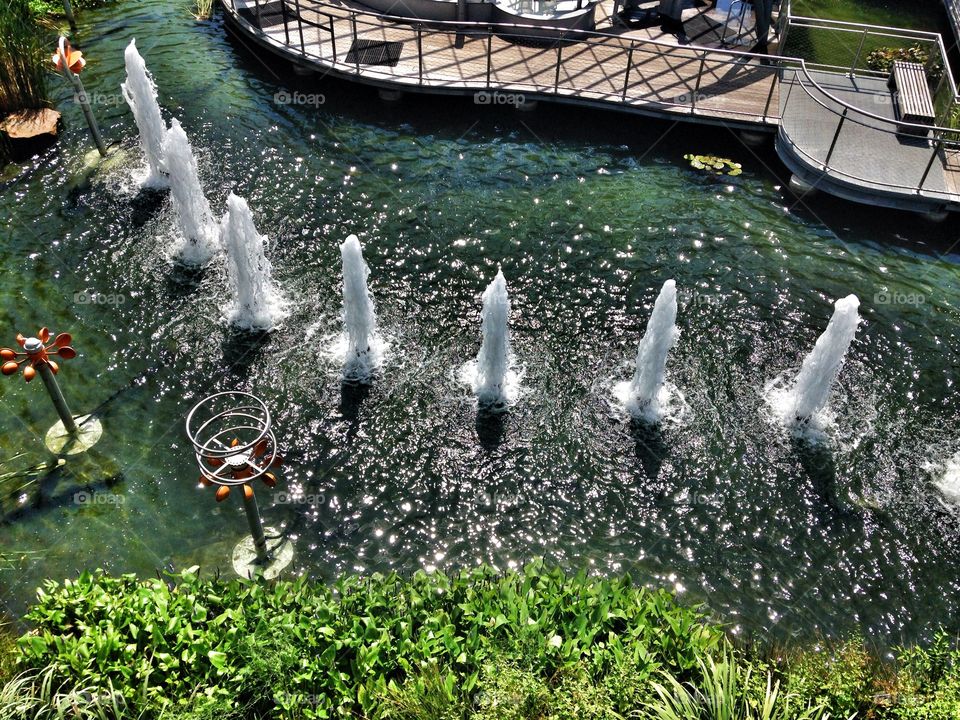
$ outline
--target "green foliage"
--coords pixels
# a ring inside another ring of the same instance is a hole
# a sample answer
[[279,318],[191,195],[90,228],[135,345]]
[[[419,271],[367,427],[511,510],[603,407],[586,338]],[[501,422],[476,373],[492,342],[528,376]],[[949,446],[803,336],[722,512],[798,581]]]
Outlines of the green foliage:
[[687,154],[683,157],[690,162],[691,167],[713,174],[717,174],[735,176],[742,174],[742,165],[731,160],[710,155],[703,155]]
[[955,640],[941,632],[935,638],[930,647],[901,648],[898,652],[899,671],[897,677],[898,702],[892,715],[900,720],[950,720],[960,717],[960,651],[956,647]]
[[48,104],[47,81],[51,33],[37,21],[26,0],[0,0],[0,57],[0,117],[19,110],[43,108]]
[[822,704],[835,717],[848,717],[853,713],[869,711],[875,704],[875,698],[879,692],[878,681],[884,675],[878,662],[859,641],[848,640],[829,650],[805,652],[788,661],[786,690],[795,696],[811,698],[816,704]]
[[[18,641],[24,669],[54,668],[57,679],[70,686],[114,687],[131,708],[158,710],[178,703],[195,708],[200,695],[216,705],[221,713],[275,713],[281,718],[373,715],[389,694],[395,714],[420,703],[467,702],[480,688],[482,670],[492,662],[514,664],[541,678],[555,678],[575,669],[591,688],[628,666],[637,682],[662,669],[684,679],[696,673],[703,656],[719,647],[723,636],[695,611],[678,606],[669,594],[634,587],[629,577],[605,581],[532,567],[521,573],[499,576],[485,567],[451,577],[419,573],[407,581],[397,577],[345,578],[330,589],[300,581],[270,585],[200,580],[194,571],[166,581],[83,574],[77,580],[46,584],[28,618],[37,628]],[[442,684],[425,669],[443,667]],[[626,697],[636,690],[619,688]]]
[[654,684],[657,700],[651,703],[638,715],[646,720],[825,720],[828,716],[823,705],[810,705],[804,696],[781,692],[779,681],[774,681],[771,673],[766,673],[765,682],[758,693],[755,678],[756,669],[754,665],[737,657],[732,650],[726,648],[717,661],[710,657],[700,661],[701,675],[699,682],[682,682],[669,673],[662,673],[662,681]]
[[867,55],[866,62],[868,67],[873,70],[885,72],[890,72],[895,61],[903,61],[917,63],[925,66],[929,59],[929,54],[919,44],[908,47],[883,47],[875,49]]
[[[62,0],[29,0],[29,4],[32,11],[38,16],[62,17],[65,13],[64,5]],[[72,0],[72,6],[75,13],[78,11],[100,7],[107,4],[112,0]]]

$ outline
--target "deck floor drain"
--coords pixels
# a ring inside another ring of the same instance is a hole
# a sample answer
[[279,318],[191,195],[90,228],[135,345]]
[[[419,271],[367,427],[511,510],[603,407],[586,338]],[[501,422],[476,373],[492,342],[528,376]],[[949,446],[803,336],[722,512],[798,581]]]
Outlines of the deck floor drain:
[[399,61],[402,52],[403,42],[358,39],[352,45],[346,57],[346,63],[356,63],[368,65],[383,65],[396,66]]

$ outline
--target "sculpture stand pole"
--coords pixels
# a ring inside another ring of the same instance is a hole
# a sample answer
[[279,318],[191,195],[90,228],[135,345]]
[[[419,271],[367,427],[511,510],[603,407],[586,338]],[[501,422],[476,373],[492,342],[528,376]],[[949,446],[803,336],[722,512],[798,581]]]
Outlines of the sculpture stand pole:
[[232,557],[233,570],[241,577],[263,576],[266,580],[274,578],[293,561],[294,550],[292,542],[284,537],[272,550],[267,547],[267,535],[280,538],[278,530],[264,526],[252,483],[259,478],[270,489],[277,485],[277,477],[271,470],[282,463],[272,429],[269,410],[263,401],[251,394],[239,391],[228,391],[215,394],[197,403],[190,411],[186,420],[186,432],[193,447],[200,474],[200,485],[217,487],[215,498],[218,503],[226,500],[234,489],[240,489],[250,535],[235,546]]
[[[53,58],[56,69],[62,73],[72,85],[77,100],[80,105],[94,141],[101,156],[106,157],[107,149],[90,106],[89,100],[78,74],[85,66],[86,62],[81,52],[72,50],[65,37],[60,36],[57,54]],[[69,6],[69,0],[65,0],[65,8]]]
[[[36,369],[50,396],[54,406],[67,432],[74,435],[78,432],[78,428],[50,366],[46,361],[36,364]],[[36,338],[28,338],[25,343],[24,348],[29,358],[36,358],[45,350],[41,341]]]
[[45,444],[52,453],[70,455],[84,452],[98,442],[102,435],[102,427],[99,420],[89,415],[74,418],[55,377],[59,370],[59,365],[52,357],[68,360],[76,357],[76,351],[70,346],[71,336],[62,332],[48,345],[52,333],[46,328],[41,328],[36,337],[28,337],[18,334],[17,343],[24,351],[20,352],[7,348],[0,348],[0,357],[3,361],[2,375],[13,375],[22,369],[24,380],[30,382],[39,375],[61,420],[46,433]]

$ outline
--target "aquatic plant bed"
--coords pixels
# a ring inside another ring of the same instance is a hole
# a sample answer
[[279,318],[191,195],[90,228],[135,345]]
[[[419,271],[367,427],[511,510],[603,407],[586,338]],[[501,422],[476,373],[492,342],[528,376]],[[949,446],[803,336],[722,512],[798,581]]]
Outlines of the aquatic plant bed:
[[[0,668],[23,673],[0,693],[0,715],[7,720],[31,720],[54,698],[80,717],[355,718],[619,718],[820,718],[832,717],[954,718],[960,710],[960,656],[941,635],[931,649],[900,650],[897,676],[854,642],[768,660],[730,645],[719,626],[708,623],[698,610],[678,604],[669,593],[636,588],[629,576],[605,580],[533,566],[504,576],[484,567],[452,576],[418,573],[408,580],[397,576],[345,577],[331,587],[299,581],[268,585],[200,578],[195,570],[148,580],[86,573],[74,580],[46,583],[27,619],[36,626],[5,651]],[[734,714],[722,715],[707,706],[723,700]]]

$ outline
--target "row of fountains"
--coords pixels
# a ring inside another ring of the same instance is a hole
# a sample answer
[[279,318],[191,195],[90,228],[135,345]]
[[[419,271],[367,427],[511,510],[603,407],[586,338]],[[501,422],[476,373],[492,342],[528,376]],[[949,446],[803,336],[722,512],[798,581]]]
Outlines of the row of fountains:
[[[267,238],[257,232],[247,201],[231,193],[222,219],[217,223],[199,180],[196,160],[185,132],[175,118],[167,128],[162,118],[155,85],[133,40],[125,50],[126,81],[121,87],[136,121],[149,169],[144,184],[169,187],[182,238],[174,252],[176,262],[203,267],[224,251],[233,297],[227,320],[239,328],[269,332],[284,315],[284,302],[271,277],[272,268],[264,253]],[[832,387],[859,324],[859,300],[853,295],[836,301],[834,315],[792,383],[781,391],[771,387],[768,397],[776,414],[785,424],[804,427],[815,421],[828,403]],[[482,295],[482,342],[478,357],[464,368],[461,377],[471,387],[482,409],[506,410],[518,397],[518,375],[511,350],[509,329],[510,301],[505,277],[500,270]],[[671,393],[665,380],[668,355],[678,339],[676,282],[667,280],[660,291],[638,349],[633,378],[616,389],[621,404],[632,416],[653,423],[660,422]],[[344,380],[369,383],[383,359],[382,340],[378,335],[374,303],[367,284],[369,273],[358,238],[353,234],[340,246],[343,272]]]

